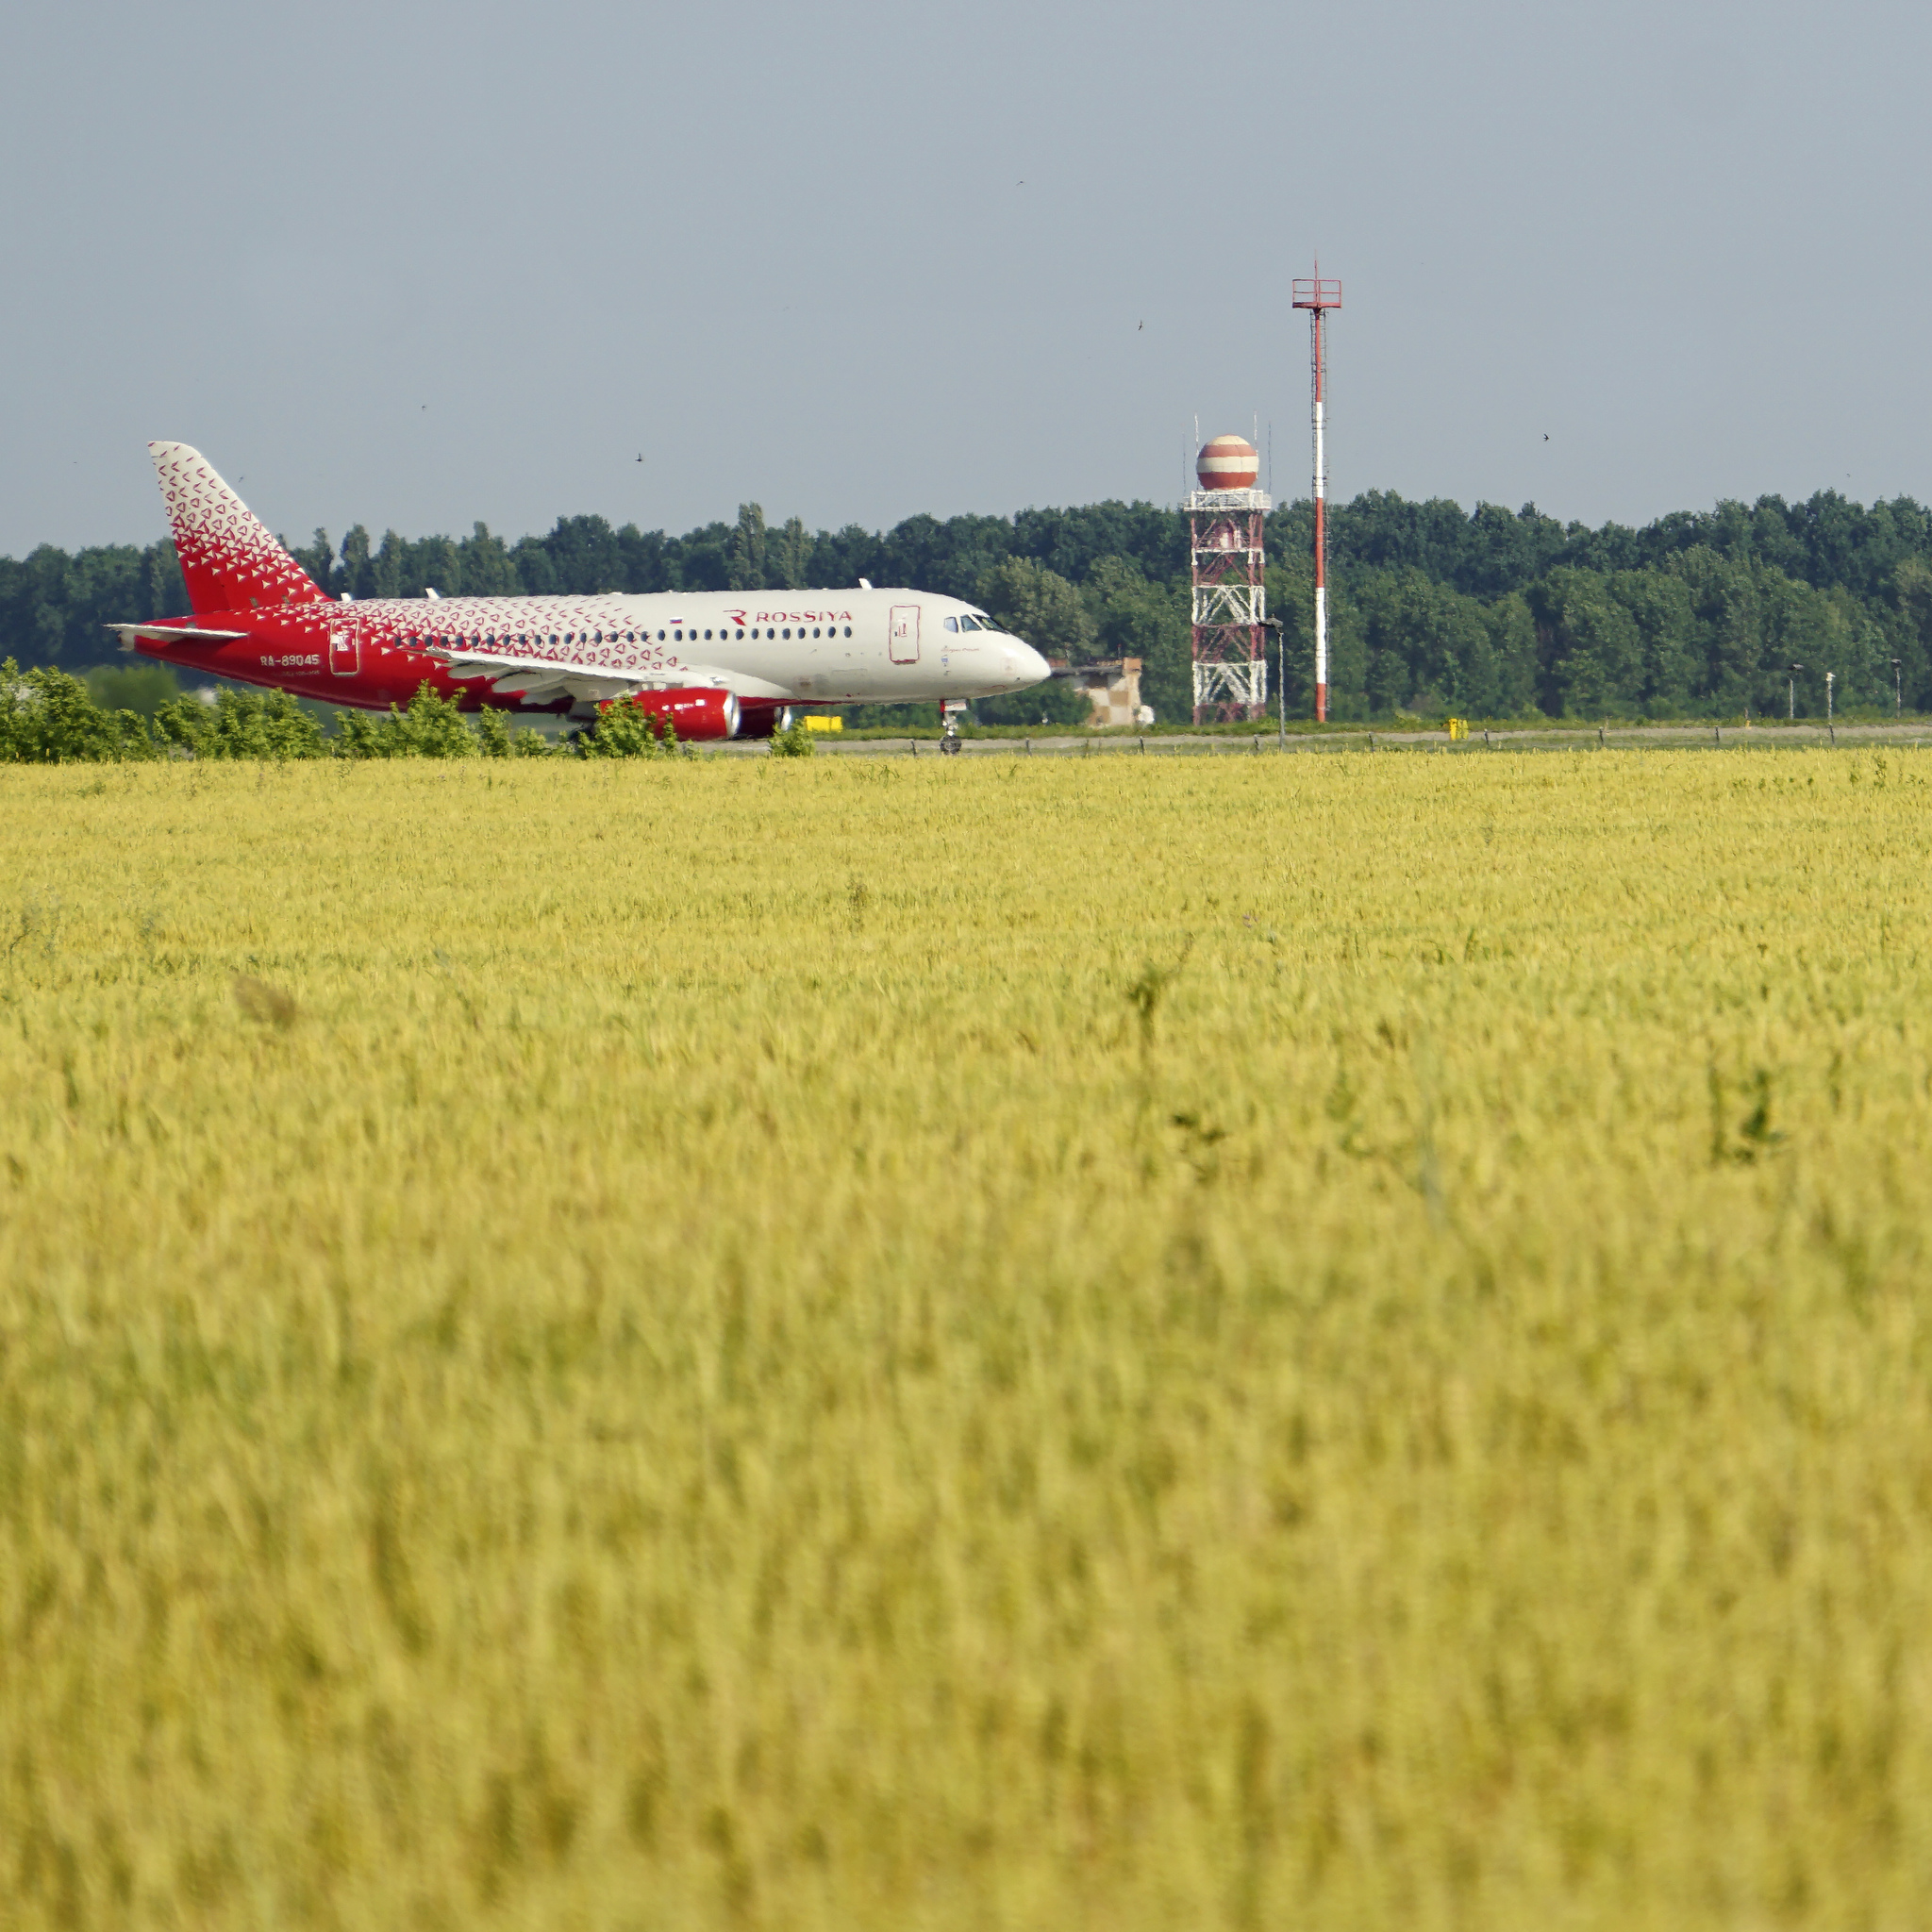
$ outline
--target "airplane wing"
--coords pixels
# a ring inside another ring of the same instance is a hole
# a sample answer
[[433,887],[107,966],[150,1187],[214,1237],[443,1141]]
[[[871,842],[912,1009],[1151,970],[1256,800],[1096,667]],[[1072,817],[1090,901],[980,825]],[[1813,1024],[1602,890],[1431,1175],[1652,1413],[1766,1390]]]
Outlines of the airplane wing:
[[446,646],[420,646],[424,653],[445,666],[453,677],[464,681],[488,677],[493,693],[542,704],[565,696],[597,703],[654,689],[719,689],[740,696],[784,700],[791,695],[787,689],[743,674],[714,667],[687,664],[669,672],[658,669],[647,675],[502,652]]
[[250,633],[234,630],[182,627],[158,625],[111,625],[103,626],[118,636],[121,650],[132,652],[138,640],[159,642],[224,642],[246,638]]

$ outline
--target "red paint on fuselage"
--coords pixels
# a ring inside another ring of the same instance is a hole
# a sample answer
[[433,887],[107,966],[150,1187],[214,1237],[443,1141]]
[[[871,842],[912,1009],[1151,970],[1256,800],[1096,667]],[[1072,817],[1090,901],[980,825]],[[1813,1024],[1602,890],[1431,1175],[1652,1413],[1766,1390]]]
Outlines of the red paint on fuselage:
[[[200,613],[192,618],[159,620],[149,627],[246,631],[248,636],[223,643],[192,641],[171,643],[137,639],[137,652],[174,665],[289,691],[299,696],[347,707],[376,709],[407,705],[423,684],[469,711],[491,707],[513,710],[562,712],[572,708],[568,696],[537,705],[491,692],[489,678],[453,678],[445,667],[406,641],[411,634],[370,607],[306,604],[261,609]],[[349,648],[331,642],[347,633]]]

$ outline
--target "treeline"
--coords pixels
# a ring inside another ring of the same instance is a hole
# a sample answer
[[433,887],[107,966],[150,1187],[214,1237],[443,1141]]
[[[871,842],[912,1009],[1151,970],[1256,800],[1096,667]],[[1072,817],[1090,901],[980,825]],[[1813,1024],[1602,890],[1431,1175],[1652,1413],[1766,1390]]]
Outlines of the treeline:
[[[1669,516],[1642,528],[1562,523],[1539,511],[1368,493],[1331,512],[1331,679],[1336,715],[1642,715],[1783,710],[1794,662],[1799,709],[1821,712],[1829,671],[1841,707],[1932,708],[1932,512],[1907,498],[1863,507],[1828,491],[1794,506],[1774,496]],[[840,587],[866,579],[978,599],[1054,657],[1141,657],[1144,694],[1165,720],[1182,718],[1190,702],[1186,519],[1152,504],[1111,503],[999,516],[912,517],[888,532],[807,530],[799,520],[769,527],[758,506],[677,537],[580,515],[510,544],[479,523],[466,539],[372,537],[358,525],[338,544],[323,530],[293,552],[325,591],[359,597],[487,594]],[[185,612],[185,591],[169,543],[0,558],[0,653],[76,672],[104,659],[107,623]],[[1306,710],[1311,698],[1310,506],[1301,501],[1269,517],[1271,609],[1286,625],[1290,706]],[[1067,704],[1063,690],[981,708],[1017,721]]]

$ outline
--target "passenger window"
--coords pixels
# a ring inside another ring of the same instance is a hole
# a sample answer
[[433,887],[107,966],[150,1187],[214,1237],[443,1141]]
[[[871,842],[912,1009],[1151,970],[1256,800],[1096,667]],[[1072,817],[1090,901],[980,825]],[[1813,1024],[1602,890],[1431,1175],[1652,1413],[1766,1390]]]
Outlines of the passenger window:
[[791,637],[791,630],[789,626],[784,628],[782,635],[784,639],[789,641]]
[[704,635],[706,641],[711,641],[712,633],[710,629],[706,628]]
[[744,638],[744,630],[741,627],[736,630],[736,638],[741,641]]
[[852,630],[850,625],[844,627],[843,634],[845,638],[850,639],[852,635]]
[[820,636],[820,627],[814,626],[812,632],[812,636],[816,641]]

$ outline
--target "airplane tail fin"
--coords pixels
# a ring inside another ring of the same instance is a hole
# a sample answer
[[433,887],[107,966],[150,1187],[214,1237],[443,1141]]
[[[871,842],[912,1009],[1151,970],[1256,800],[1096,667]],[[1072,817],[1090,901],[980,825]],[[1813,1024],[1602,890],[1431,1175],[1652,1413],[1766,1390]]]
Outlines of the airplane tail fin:
[[158,441],[149,443],[193,613],[330,601],[196,450],[178,442]]

